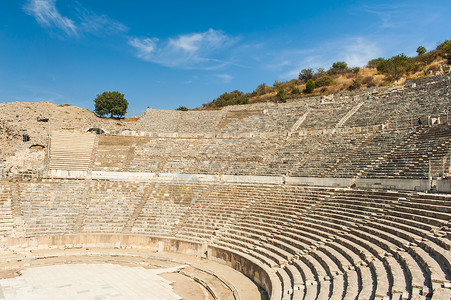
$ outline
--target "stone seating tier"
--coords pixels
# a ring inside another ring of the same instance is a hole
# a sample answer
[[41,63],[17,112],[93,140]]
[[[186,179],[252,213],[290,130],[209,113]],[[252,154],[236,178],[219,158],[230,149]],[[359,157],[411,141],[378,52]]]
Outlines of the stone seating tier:
[[[349,298],[359,296],[379,299],[392,298],[419,298],[448,294],[451,271],[449,224],[451,213],[449,196],[407,192],[395,192],[289,186],[251,184],[186,183],[142,182],[98,180],[53,180],[37,182],[21,182],[18,192],[16,186],[6,185],[1,194],[2,203],[8,203],[9,195],[15,194],[22,210],[26,236],[33,237],[70,234],[119,234],[126,233],[182,239],[203,244],[215,245],[251,256],[263,266],[273,269],[280,281],[285,299],[290,299],[294,296]],[[14,220],[12,211],[7,209],[9,220]],[[4,234],[14,236],[14,232],[6,230]]]

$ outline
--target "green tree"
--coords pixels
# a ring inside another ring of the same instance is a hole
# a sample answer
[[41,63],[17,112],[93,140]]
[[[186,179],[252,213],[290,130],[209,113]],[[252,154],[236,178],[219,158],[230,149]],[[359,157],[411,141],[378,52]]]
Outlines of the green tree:
[[315,88],[315,84],[313,80],[311,79],[309,79],[306,84],[306,87],[305,92],[308,93],[312,93]]
[[333,84],[333,80],[331,76],[327,75],[323,75],[315,81],[315,87],[319,87],[328,86]]
[[286,98],[285,91],[282,89],[280,89],[277,93],[277,97],[279,101],[280,102],[286,103],[284,102],[286,102]]
[[419,46],[416,51],[418,55],[422,55],[426,53],[427,51],[425,47],[423,46]]
[[393,79],[397,80],[402,76],[410,72],[418,70],[418,64],[412,59],[408,57],[403,53],[392,57],[388,59],[384,59],[380,61],[377,66],[377,70],[382,73],[383,73],[389,77],[389,79]]
[[451,53],[451,40],[447,40],[437,46],[437,50],[441,50],[447,53]]
[[381,62],[385,61],[385,59],[381,57],[373,59],[368,62],[368,67],[377,67]]
[[211,106],[214,107],[221,107],[231,105],[243,104],[247,104],[249,103],[249,99],[247,95],[246,96],[243,92],[236,90],[233,91],[229,93],[228,92],[224,93],[217,98],[212,101]]
[[263,83],[259,85],[258,86],[255,91],[256,91],[257,95],[264,95],[266,93],[266,89],[267,85],[264,83]]
[[127,112],[128,105],[128,101],[124,98],[124,94],[122,94],[116,91],[110,92],[104,92],[101,94],[97,95],[96,99],[94,100],[95,104],[95,110],[96,114],[102,117],[105,116],[110,115],[111,118],[115,116],[119,117],[123,117]]
[[339,62],[335,62],[332,64],[332,68],[338,70],[343,70],[347,69],[347,63],[342,61],[337,61]]
[[317,70],[317,74],[322,75],[320,76],[324,75],[325,71],[324,68],[318,68]]
[[313,69],[309,68],[305,69],[302,69],[298,76],[298,79],[304,82],[306,82],[310,79],[312,79],[314,74]]
[[292,87],[291,93],[294,94],[300,94],[301,93],[299,89],[300,88],[294,87]]
[[184,111],[188,111],[189,109],[185,106],[180,106],[175,110]]

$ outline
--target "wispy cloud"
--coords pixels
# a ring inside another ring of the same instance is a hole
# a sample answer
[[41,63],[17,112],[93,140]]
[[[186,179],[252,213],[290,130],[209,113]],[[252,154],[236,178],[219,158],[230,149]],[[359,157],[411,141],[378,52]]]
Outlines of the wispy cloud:
[[225,83],[229,83],[233,80],[233,76],[232,76],[228,74],[217,74],[214,76],[220,79]]
[[227,36],[224,32],[212,29],[209,30],[201,33],[192,33],[181,35],[175,38],[170,38],[162,42],[157,38],[141,38],[133,37],[129,39],[129,44],[135,49],[136,55],[140,59],[170,67],[193,69],[216,69],[232,63],[224,58],[224,51],[237,42],[238,38]]
[[33,16],[40,25],[58,34],[62,32],[64,37],[78,37],[86,33],[98,36],[109,34],[125,32],[129,29],[121,23],[112,19],[105,15],[99,15],[83,7],[79,2],[75,2],[74,16],[70,18],[61,14],[56,7],[56,0],[28,0],[24,7],[24,10],[28,15]]
[[83,32],[86,32],[94,35],[113,34],[120,33],[128,31],[128,27],[121,23],[117,21],[112,19],[106,15],[99,15],[92,11],[87,9],[78,2],[76,4],[76,10],[78,14],[79,22],[79,26]]
[[61,30],[68,36],[75,36],[79,34],[79,30],[74,21],[66,17],[62,16],[56,8],[55,4],[55,0],[30,0],[24,7],[24,11],[28,14],[34,17],[39,24],[44,27],[50,28],[54,27]]

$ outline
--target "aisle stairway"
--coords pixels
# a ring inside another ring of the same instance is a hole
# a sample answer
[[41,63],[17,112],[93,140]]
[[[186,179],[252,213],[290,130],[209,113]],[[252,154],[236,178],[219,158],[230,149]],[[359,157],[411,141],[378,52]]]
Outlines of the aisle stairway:
[[58,132],[53,132],[51,138],[50,152],[49,169],[50,173],[54,174],[53,170],[76,171],[87,172],[89,168],[96,137],[93,133],[88,133]]

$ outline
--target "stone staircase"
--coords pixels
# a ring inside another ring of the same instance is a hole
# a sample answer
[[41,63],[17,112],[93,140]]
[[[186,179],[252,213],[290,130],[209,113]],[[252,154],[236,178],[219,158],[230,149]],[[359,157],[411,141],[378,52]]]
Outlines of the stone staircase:
[[335,127],[336,128],[338,128],[343,127],[343,126],[349,118],[351,118],[359,109],[364,103],[365,102],[360,102],[355,106],[339,121]]
[[51,137],[50,154],[49,170],[89,171],[90,164],[92,165],[91,161],[92,153],[94,148],[96,136],[91,133],[53,132]]
[[6,236],[11,234],[13,227],[13,219],[11,207],[11,193],[9,185],[7,182],[0,182],[0,236]]

